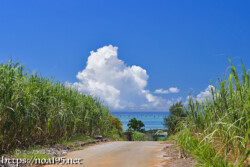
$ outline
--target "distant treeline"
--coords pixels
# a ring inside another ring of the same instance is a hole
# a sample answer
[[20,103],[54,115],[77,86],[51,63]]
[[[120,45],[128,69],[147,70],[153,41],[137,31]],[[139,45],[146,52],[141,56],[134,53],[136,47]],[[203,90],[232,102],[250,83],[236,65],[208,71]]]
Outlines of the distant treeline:
[[74,136],[85,135],[94,135],[96,134],[106,136],[113,135],[110,133],[121,133],[122,129],[121,124],[118,120],[112,117],[108,108],[101,103],[98,99],[91,97],[93,96],[83,94],[72,88],[67,87],[63,84],[37,75],[28,73],[24,66],[18,63],[14,63],[10,60],[7,64],[0,64],[0,153],[6,152],[12,149],[26,147],[34,145],[41,145],[54,143],[62,140],[66,140]]

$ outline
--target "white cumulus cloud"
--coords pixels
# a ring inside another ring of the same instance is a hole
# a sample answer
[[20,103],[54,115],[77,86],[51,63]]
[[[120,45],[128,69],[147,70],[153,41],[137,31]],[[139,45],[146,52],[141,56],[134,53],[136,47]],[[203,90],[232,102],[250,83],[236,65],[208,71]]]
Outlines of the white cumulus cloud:
[[[213,85],[209,85],[205,90],[200,92],[196,97],[194,97],[195,100],[201,103],[202,102],[203,102],[207,99],[212,97],[212,89],[216,89],[215,88]],[[193,97],[190,95],[189,96],[188,95],[186,99],[188,100],[184,103],[187,104],[189,99]]]
[[170,88],[166,90],[165,90],[161,88],[162,89],[156,89],[154,92],[154,93],[159,94],[164,94],[175,93],[179,93],[180,90],[176,87],[172,87]]
[[214,86],[210,85],[205,89],[206,90],[201,92],[196,96],[196,100],[199,102],[205,101],[207,98],[211,98],[212,97],[212,93],[211,90],[215,88]]
[[[123,61],[118,58],[117,52],[118,48],[111,45],[97,49],[97,52],[91,51],[87,61],[86,67],[76,75],[76,76],[79,81],[74,83],[66,83],[66,85],[76,88],[80,91],[84,93],[88,93],[97,97],[98,97],[112,108],[117,110],[122,109],[135,109],[133,110],[151,108],[164,109],[168,108],[172,103],[160,97],[155,96],[150,93],[150,91],[145,89],[149,77],[145,69],[139,66],[133,65],[128,67]],[[176,92],[179,91],[176,87],[168,91]]]

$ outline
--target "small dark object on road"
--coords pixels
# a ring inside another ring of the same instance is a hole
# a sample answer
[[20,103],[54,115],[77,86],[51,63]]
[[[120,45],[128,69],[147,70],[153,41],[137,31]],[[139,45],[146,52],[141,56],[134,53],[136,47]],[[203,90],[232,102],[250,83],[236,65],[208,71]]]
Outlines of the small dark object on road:
[[95,139],[103,139],[103,137],[101,136],[94,136]]

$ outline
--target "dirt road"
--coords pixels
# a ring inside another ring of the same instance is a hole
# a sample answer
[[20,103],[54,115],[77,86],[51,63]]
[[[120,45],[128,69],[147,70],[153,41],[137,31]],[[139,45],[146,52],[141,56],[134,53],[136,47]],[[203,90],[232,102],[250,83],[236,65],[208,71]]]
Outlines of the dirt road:
[[[83,158],[82,164],[77,166],[90,167],[150,167],[159,166],[163,160],[163,151],[164,145],[159,142],[150,141],[140,142],[130,142],[125,141],[121,142],[112,142],[91,146],[83,150],[75,151],[69,153],[65,158]],[[75,167],[78,165],[71,165]],[[70,166],[69,164],[65,166]]]

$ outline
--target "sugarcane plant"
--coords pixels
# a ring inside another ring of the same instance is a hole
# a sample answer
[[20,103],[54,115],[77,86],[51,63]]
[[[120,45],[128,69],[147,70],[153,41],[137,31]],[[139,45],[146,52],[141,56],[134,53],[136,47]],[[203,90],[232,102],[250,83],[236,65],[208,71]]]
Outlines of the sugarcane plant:
[[104,136],[116,127],[113,124],[113,118],[108,107],[102,104],[99,99],[92,96],[84,94],[73,88],[67,87],[64,83],[56,82],[52,79],[48,79],[40,76],[36,73],[29,73],[27,69],[22,65],[18,63],[13,63],[11,59],[7,64],[0,63],[0,153],[8,152],[9,150],[22,147],[26,147],[34,145],[42,145],[68,139],[74,136],[83,135],[92,135],[99,134]]
[[190,97],[188,104],[185,109],[187,117],[180,125],[182,130],[177,137],[177,141],[189,151],[205,166],[231,166],[246,166],[249,164],[250,144],[249,140],[250,136],[250,92],[249,75],[242,62],[242,68],[243,74],[239,75],[230,59],[229,60],[231,66],[231,70],[230,74],[226,75],[227,79],[220,79],[217,87],[211,87],[211,96],[201,103]]

